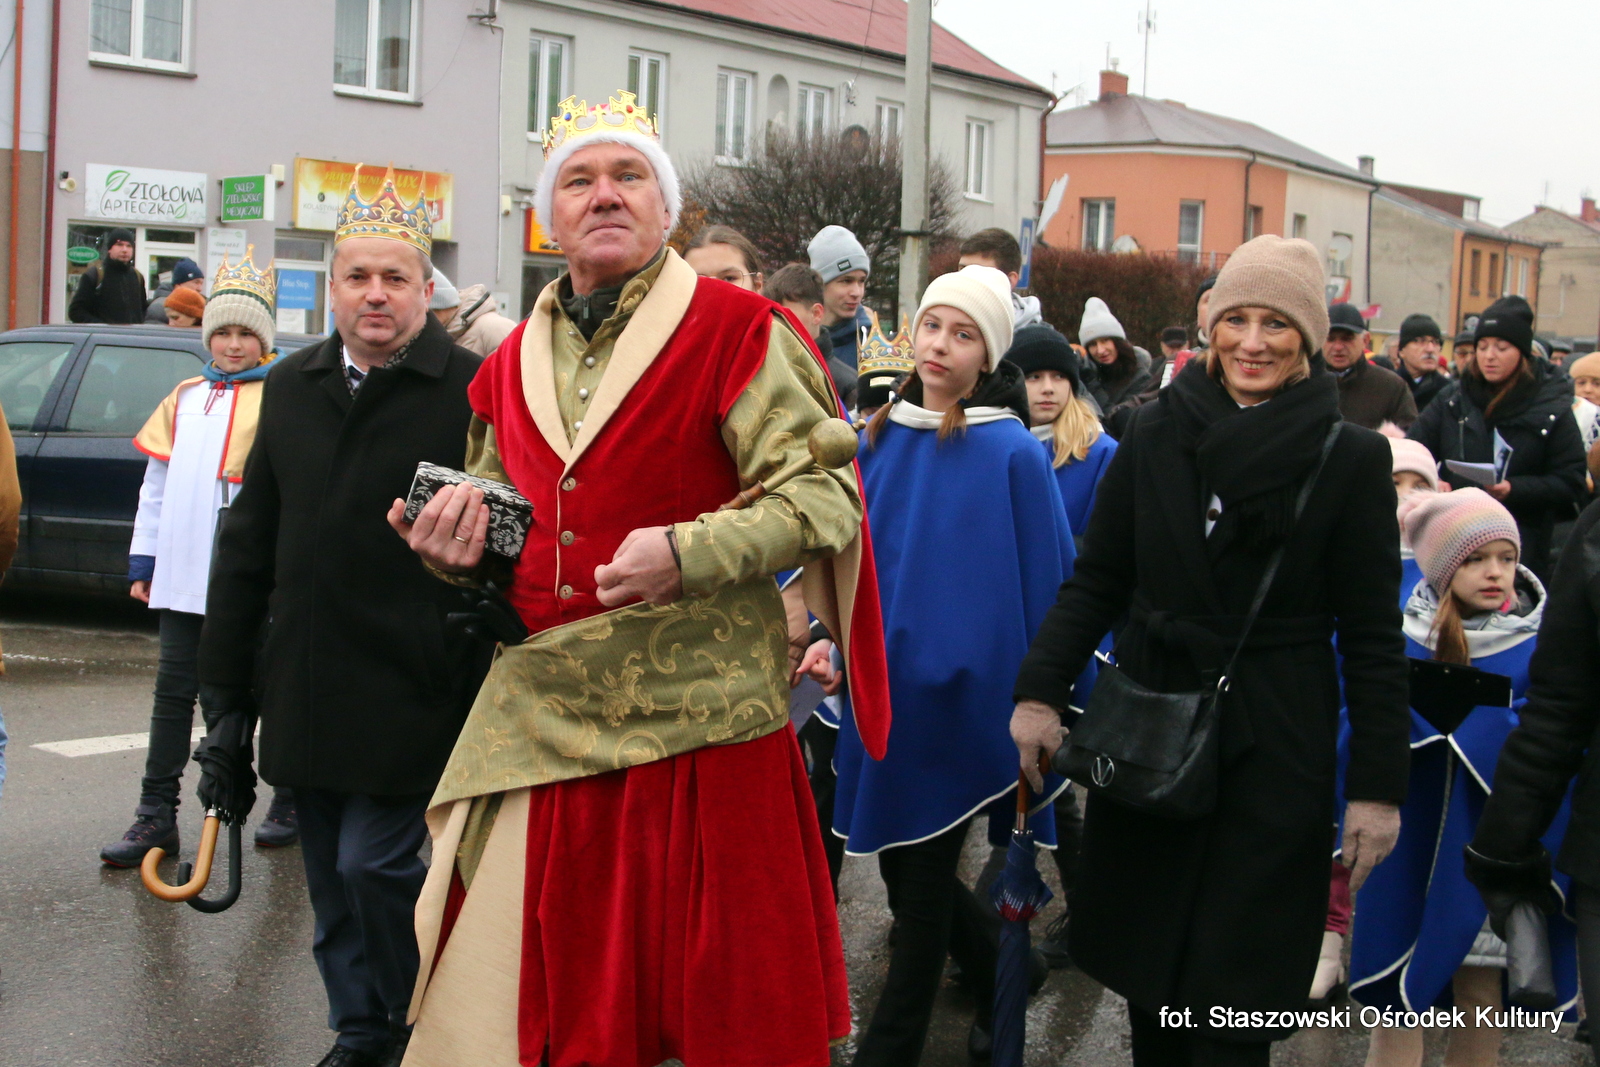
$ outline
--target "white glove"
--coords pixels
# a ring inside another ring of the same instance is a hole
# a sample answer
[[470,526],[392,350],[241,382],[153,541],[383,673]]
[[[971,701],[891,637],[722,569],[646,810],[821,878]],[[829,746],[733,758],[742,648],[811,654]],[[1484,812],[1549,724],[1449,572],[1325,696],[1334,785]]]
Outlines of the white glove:
[[1385,859],[1395,847],[1401,827],[1401,820],[1398,805],[1386,802],[1368,801],[1348,801],[1345,811],[1341,861],[1351,872],[1349,889],[1352,894],[1357,892],[1375,867]]
[[1039,769],[1042,757],[1048,759],[1060,748],[1068,732],[1062,727],[1060,711],[1039,701],[1025,700],[1015,706],[1010,726],[1011,736],[1019,751],[1021,767],[1031,787],[1037,794],[1043,792],[1043,778]]

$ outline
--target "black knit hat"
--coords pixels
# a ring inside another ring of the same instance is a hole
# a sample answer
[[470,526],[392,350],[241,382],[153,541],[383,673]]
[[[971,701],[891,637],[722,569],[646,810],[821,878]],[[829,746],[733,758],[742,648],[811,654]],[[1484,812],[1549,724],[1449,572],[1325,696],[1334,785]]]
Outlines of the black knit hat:
[[1436,321],[1426,314],[1417,313],[1409,316],[1401,323],[1398,344],[1401,349],[1413,341],[1425,338],[1432,338],[1442,345],[1443,341],[1442,333]]
[[1048,325],[1038,324],[1016,330],[1012,345],[1005,354],[1005,359],[1017,365],[1025,376],[1034,372],[1048,370],[1056,371],[1070,380],[1074,395],[1081,395],[1081,364],[1077,353],[1063,335]]
[[1348,331],[1355,334],[1360,334],[1365,332],[1368,327],[1358,308],[1346,302],[1329,305],[1328,311],[1330,332],[1336,329]]
[[135,237],[131,230],[121,227],[116,227],[108,231],[103,238],[103,251],[108,253],[114,245],[120,242],[125,242],[131,245],[136,244]]
[[1211,274],[1204,279],[1197,288],[1195,296],[1195,303],[1215,286],[1218,278],[1218,274]]
[[1505,340],[1517,347],[1525,358],[1531,355],[1533,344],[1533,310],[1524,298],[1515,295],[1500,298],[1482,313],[1474,337],[1475,342],[1491,337]]
[[1471,346],[1475,344],[1475,335],[1473,331],[1469,330],[1464,330],[1456,335],[1453,342],[1453,347]]

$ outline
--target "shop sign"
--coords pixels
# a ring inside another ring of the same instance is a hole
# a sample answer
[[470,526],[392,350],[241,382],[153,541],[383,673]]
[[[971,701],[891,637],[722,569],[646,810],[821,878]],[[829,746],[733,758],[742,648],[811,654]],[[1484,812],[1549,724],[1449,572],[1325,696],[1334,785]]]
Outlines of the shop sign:
[[295,269],[285,269],[277,272],[277,307],[281,309],[293,309],[314,310],[316,306],[316,295],[318,272]]
[[[293,197],[294,211],[292,223],[295,229],[335,231],[339,212],[347,197],[358,166],[353,163],[304,158],[296,158]],[[450,240],[453,209],[453,174],[441,172],[395,169],[396,190],[405,203],[413,203],[420,193],[426,200],[435,240]],[[387,168],[385,164],[363,164],[360,173],[360,195],[367,199],[375,198],[380,191]]]
[[276,186],[270,176],[262,175],[221,178],[222,195],[220,222],[272,221],[274,217],[275,195]]
[[99,257],[99,253],[96,248],[89,246],[74,246],[68,248],[66,255],[69,262],[74,264],[85,265],[95,262]]
[[207,221],[207,176],[203,173],[183,172],[89,163],[86,167],[85,212],[88,217],[157,224],[200,226]]
[[524,251],[528,253],[561,255],[561,249],[554,239],[543,230],[534,211],[531,207],[525,210]]

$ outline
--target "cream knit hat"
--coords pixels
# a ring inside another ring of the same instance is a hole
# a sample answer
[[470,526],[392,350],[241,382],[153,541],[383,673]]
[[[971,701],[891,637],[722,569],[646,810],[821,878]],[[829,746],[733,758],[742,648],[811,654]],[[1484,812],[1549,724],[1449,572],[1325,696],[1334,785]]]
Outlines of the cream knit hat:
[[1212,336],[1216,325],[1227,312],[1243,307],[1265,307],[1283,314],[1300,333],[1307,357],[1320,350],[1329,328],[1323,267],[1315,246],[1305,240],[1262,235],[1237,248],[1220,271],[1211,294],[1207,335]]
[[937,306],[950,306],[969,315],[979,328],[987,348],[987,370],[992,373],[1011,345],[1014,321],[1009,277],[997,269],[975,264],[933,279],[925,290],[914,321],[913,332],[927,309]]
[[206,304],[201,326],[203,342],[208,349],[212,335],[223,326],[236,325],[247,329],[260,340],[264,356],[272,352],[275,344],[275,322],[273,316],[262,302],[254,296],[237,290],[217,290]]

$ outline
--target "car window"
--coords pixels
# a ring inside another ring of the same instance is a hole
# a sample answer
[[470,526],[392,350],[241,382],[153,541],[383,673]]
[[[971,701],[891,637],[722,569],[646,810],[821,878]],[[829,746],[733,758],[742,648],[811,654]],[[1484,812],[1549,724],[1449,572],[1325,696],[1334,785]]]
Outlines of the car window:
[[73,349],[74,341],[20,341],[0,344],[0,403],[10,429],[23,431],[31,430],[43,401],[61,367]]
[[178,382],[196,375],[202,369],[199,357],[187,351],[101,344],[95,347],[77,390],[67,424],[68,431],[132,436],[140,430],[149,416]]

